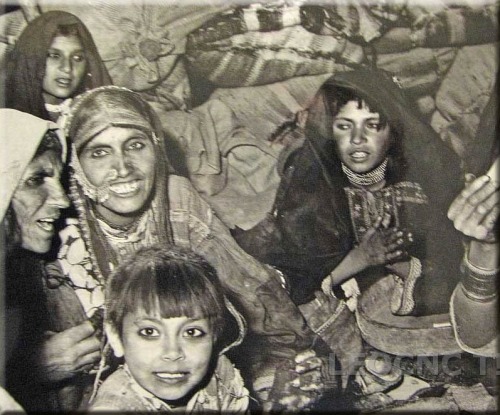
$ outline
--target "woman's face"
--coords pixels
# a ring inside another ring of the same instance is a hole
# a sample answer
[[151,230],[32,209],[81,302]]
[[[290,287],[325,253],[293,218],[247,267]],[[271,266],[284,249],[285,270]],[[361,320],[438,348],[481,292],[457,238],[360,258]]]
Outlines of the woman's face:
[[91,184],[105,191],[108,197],[105,201],[97,203],[97,210],[109,222],[118,225],[124,225],[133,221],[137,215],[146,205],[152,193],[155,180],[155,151],[152,141],[144,131],[132,128],[109,127],[89,141],[83,148],[79,155],[79,160],[84,173]]
[[45,253],[49,251],[54,233],[54,222],[60,217],[60,209],[68,207],[69,203],[60,183],[62,163],[55,151],[47,151],[31,161],[24,173],[22,178],[14,194],[11,205],[15,213],[17,223],[21,236],[21,246],[26,249],[38,253]]
[[77,35],[61,36],[55,36],[50,47],[47,52],[46,65],[42,89],[45,102],[51,104],[58,104],[68,98],[73,96],[79,87],[85,75],[87,64],[83,47]]
[[367,173],[380,165],[386,157],[388,151],[390,146],[390,130],[388,125],[382,125],[380,122],[380,115],[371,111],[363,101],[360,107],[358,101],[353,100],[347,102],[340,110],[333,120],[333,137],[335,141],[340,159],[348,168],[357,173]]

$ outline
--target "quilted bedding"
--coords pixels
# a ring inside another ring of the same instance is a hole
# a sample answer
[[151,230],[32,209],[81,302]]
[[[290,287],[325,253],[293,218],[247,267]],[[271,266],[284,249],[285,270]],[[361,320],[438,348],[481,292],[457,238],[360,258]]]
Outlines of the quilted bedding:
[[[242,5],[207,0],[196,3],[167,0],[152,2],[144,1],[116,4],[100,0],[56,4],[48,0],[29,0],[18,10],[0,15],[0,64],[2,69],[9,50],[29,18],[52,9],[62,9],[78,15],[91,31],[101,55],[115,83],[141,92],[159,112],[165,128],[185,154],[185,166],[195,185],[228,225],[249,228],[260,220],[270,208],[280,179],[276,169],[279,157],[287,145],[269,140],[280,125],[295,118],[297,113],[304,109],[322,81],[333,73],[360,65],[376,65],[395,74],[418,108],[444,140],[463,158],[467,158],[466,148],[473,143],[480,116],[493,91],[498,67],[498,3],[493,1],[477,5],[447,5],[437,2],[427,6],[421,4],[412,6],[410,0],[389,5],[372,4],[361,0],[349,0],[306,6],[291,5],[283,1]],[[201,90],[205,92],[202,100],[194,94]]]

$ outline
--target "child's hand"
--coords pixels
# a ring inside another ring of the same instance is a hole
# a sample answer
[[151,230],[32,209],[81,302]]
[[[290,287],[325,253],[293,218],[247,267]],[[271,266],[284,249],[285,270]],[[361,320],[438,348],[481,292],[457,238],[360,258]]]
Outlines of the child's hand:
[[70,378],[76,374],[91,368],[100,358],[100,343],[90,322],[87,321],[79,325],[58,333],[48,332],[48,336],[43,345],[38,358],[38,367],[42,376],[44,381],[55,382]]

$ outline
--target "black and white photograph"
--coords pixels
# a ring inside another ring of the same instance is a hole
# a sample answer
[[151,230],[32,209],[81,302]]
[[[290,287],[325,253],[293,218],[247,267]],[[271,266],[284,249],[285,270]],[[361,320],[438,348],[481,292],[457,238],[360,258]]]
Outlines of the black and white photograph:
[[297,414],[497,413],[500,369],[498,342],[500,167],[498,91],[499,0],[0,0],[0,414],[74,413]]

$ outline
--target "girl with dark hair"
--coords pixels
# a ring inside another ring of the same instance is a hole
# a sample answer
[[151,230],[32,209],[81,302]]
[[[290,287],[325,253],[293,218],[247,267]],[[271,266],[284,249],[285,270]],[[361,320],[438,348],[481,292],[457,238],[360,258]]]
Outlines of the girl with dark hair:
[[[459,239],[446,217],[447,208],[461,188],[461,173],[458,158],[418,116],[405,99],[403,92],[386,72],[365,69],[336,74],[323,85],[308,109],[300,148],[291,153],[284,164],[283,178],[274,209],[275,222],[280,238],[279,243],[257,244],[252,242],[251,234],[238,237],[247,250],[266,262],[280,267],[290,279],[293,299],[299,304],[310,301],[327,276],[335,286],[373,265],[388,265],[415,257],[421,261],[423,278],[418,277],[417,290],[423,294],[414,306],[406,305],[403,314],[429,314],[446,310],[446,301],[441,301],[442,291],[436,290],[434,284],[422,284],[433,275],[450,293],[456,283],[453,277],[460,251]],[[376,246],[383,252],[371,252],[381,258],[374,263],[347,267],[351,275],[338,276],[338,267],[359,244],[371,249]],[[365,238],[374,238],[383,245],[362,242]]]
[[247,375],[256,395],[265,402],[277,371],[290,362],[295,377],[304,379],[305,389],[296,391],[295,402],[300,405],[309,404],[317,397],[322,387],[320,368],[322,363],[311,350],[315,336],[307,327],[298,309],[282,286],[280,275],[277,271],[256,261],[238,246],[227,229],[186,178],[177,175],[169,160],[169,153],[160,122],[153,110],[136,92],[116,86],[104,86],[86,92],[75,99],[65,124],[66,132],[72,146],[70,168],[70,195],[78,214],[78,220],[71,222],[61,233],[62,243],[58,258],[64,274],[65,285],[72,287],[77,304],[83,309],[87,318],[98,322],[103,309],[105,288],[113,269],[140,249],[159,243],[189,248],[204,256],[215,268],[225,292],[249,323],[248,349],[241,363],[247,365]]
[[[356,363],[363,348],[356,324],[345,308],[355,309],[364,336],[377,347],[390,353],[417,353],[419,341],[428,352],[445,352],[444,344],[421,335],[422,331],[413,330],[414,336],[400,335],[396,341],[380,328],[385,324],[406,324],[416,316],[439,315],[448,311],[448,301],[460,275],[459,266],[463,251],[459,236],[446,216],[447,208],[462,187],[462,175],[458,158],[429,126],[420,119],[395,81],[388,73],[372,69],[359,69],[336,74],[325,82],[301,119],[302,124],[295,132],[299,142],[283,164],[283,176],[272,213],[267,220],[249,231],[238,231],[233,234],[243,248],[263,262],[276,266],[289,278],[292,299],[299,305],[310,325],[334,350],[344,366],[343,373],[353,373],[350,367]],[[372,313],[363,320],[359,302],[368,301],[371,306],[383,307],[387,320],[378,325],[370,321]],[[371,295],[368,289],[381,283],[386,289],[383,295]],[[454,342],[449,328],[445,331],[449,341]],[[430,338],[438,332],[430,330]]]
[[32,114],[41,118],[55,121],[69,106],[68,100],[85,90],[112,83],[90,33],[84,24],[75,15],[62,11],[48,11],[31,21],[23,31],[10,54],[7,66],[6,93],[6,107],[15,109]]
[[[249,393],[244,386],[242,377],[224,353],[241,342],[246,331],[245,323],[242,317],[225,297],[215,269],[202,257],[188,250],[171,246],[156,245],[148,248],[143,248],[120,265],[110,277],[106,290],[106,332],[116,356],[123,357],[123,364],[104,381],[90,407],[90,411],[167,411],[184,409],[186,413],[199,412],[246,413],[249,401]],[[230,335],[225,326],[230,320],[237,329],[235,335]]]

